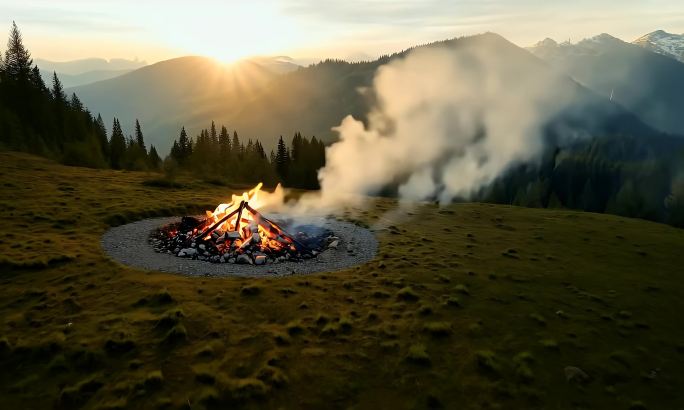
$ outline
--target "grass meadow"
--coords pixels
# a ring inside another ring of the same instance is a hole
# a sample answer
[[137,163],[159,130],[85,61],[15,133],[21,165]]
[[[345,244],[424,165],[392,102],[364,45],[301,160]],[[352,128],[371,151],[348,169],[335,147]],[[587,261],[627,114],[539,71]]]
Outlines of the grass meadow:
[[109,260],[100,247],[100,237],[108,227],[152,216],[181,215],[212,209],[242,187],[212,185],[184,178],[173,184],[158,183],[154,174],[67,167],[25,154],[0,152],[0,408],[168,408],[173,409],[240,408],[418,409],[427,408],[497,409],[675,409],[684,406],[684,326],[684,231],[660,224],[607,215],[480,204],[424,205],[400,214],[393,199],[373,199],[365,209],[350,210],[340,216],[374,228],[380,243],[377,258],[368,264],[339,272],[267,279],[191,277],[131,269]]

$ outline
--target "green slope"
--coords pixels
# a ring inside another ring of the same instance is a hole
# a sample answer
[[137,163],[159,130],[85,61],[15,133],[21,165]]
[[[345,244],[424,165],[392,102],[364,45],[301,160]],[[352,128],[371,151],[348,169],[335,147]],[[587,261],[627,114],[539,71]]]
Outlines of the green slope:
[[[109,224],[150,216],[198,211],[228,197],[227,189],[186,180],[184,189],[149,188],[141,184],[150,174],[70,168],[23,154],[0,153],[0,218],[0,408],[8,408],[345,408],[569,408],[677,408],[683,401],[684,332],[679,322],[683,309],[684,232],[664,225],[606,215],[477,204],[460,204],[441,209],[427,204],[407,213],[386,213],[397,205],[391,200],[374,200],[368,208],[346,216],[376,227],[380,245],[378,260],[357,268],[333,273],[262,280],[193,278],[130,269],[106,259],[98,240]],[[584,382],[566,382],[565,366],[579,366],[590,378]]]

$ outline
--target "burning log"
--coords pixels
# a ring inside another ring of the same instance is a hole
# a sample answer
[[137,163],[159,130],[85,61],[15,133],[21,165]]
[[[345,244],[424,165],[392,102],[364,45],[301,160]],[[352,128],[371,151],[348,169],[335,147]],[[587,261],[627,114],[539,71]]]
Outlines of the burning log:
[[[219,263],[245,263],[262,265],[290,260],[296,261],[314,257],[325,249],[324,234],[331,238],[330,232],[320,232],[312,238],[301,232],[297,234],[300,240],[286,232],[280,225],[266,217],[256,209],[260,203],[257,197],[261,183],[254,189],[245,193],[240,197],[234,196],[232,203],[219,205],[214,212],[207,212],[207,218],[203,221],[190,217],[184,217],[180,224],[157,232],[156,239],[160,250],[182,257],[189,257]],[[257,206],[251,206],[250,201],[254,202]]]

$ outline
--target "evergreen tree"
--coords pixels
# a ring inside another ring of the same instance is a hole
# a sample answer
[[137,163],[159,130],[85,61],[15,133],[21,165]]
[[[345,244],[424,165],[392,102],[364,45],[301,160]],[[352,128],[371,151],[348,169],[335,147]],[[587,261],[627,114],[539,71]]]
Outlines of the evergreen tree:
[[212,121],[211,124],[210,133],[211,143],[215,146],[219,145],[218,144],[218,141],[216,127],[214,121]]
[[178,142],[177,154],[175,158],[179,165],[184,165],[189,158],[192,153],[192,143],[188,136],[186,131],[183,126],[182,128]]
[[96,137],[99,142],[104,158],[109,158],[109,145],[107,137],[107,133],[105,125],[103,119],[99,113],[97,117],[94,124],[94,130]]
[[287,148],[281,135],[277,144],[276,159],[276,170],[281,180],[286,181],[287,179],[290,157]]
[[232,140],[231,145],[231,149],[235,156],[239,157],[243,154],[242,153],[240,149],[241,145],[237,132],[238,131],[234,131]]
[[83,106],[80,100],[76,95],[75,93],[72,93],[72,97],[70,103],[71,108],[74,110],[79,111],[83,111]]
[[121,169],[123,166],[123,162],[127,147],[126,140],[124,136],[119,122],[117,118],[114,118],[111,136],[109,144],[110,162],[111,167],[115,169]]
[[3,66],[4,75],[19,82],[28,82],[31,72],[33,62],[29,51],[24,47],[23,43],[22,36],[15,22],[13,21]]
[[148,156],[149,169],[154,170],[159,170],[161,167],[162,160],[161,159],[157,152],[156,148],[152,145],[151,144],[150,149]]
[[52,94],[55,101],[59,103],[63,103],[66,102],[66,95],[64,91],[63,87],[56,73],[57,72],[53,72],[53,83]]
[[182,157],[182,151],[179,144],[177,140],[174,140],[170,152],[169,156],[173,159],[176,164],[178,163],[178,159]]
[[143,149],[143,150],[147,149],[145,147],[144,139],[140,124],[138,119],[136,119],[135,126],[135,139],[139,147]]
[[53,74],[54,83],[51,90],[46,87],[38,68],[33,66],[29,51],[24,47],[18,27],[13,23],[9,41],[9,46],[0,68],[0,145],[15,150],[25,151],[59,160],[65,164],[98,167],[105,166],[104,146],[108,144],[106,133],[99,139],[97,125],[88,111],[75,95],[68,101],[58,77]]
[[220,153],[221,158],[223,161],[228,160],[231,150],[231,145],[230,136],[225,126],[222,126],[218,139],[219,139]]
[[34,86],[37,90],[38,89],[41,93],[46,91],[47,89],[38,67],[34,66],[32,70],[31,69],[30,81]]

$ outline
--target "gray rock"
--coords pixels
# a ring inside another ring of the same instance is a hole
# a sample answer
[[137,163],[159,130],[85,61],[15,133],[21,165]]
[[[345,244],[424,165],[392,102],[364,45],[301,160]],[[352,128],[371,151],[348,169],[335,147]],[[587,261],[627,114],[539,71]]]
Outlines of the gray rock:
[[266,264],[267,258],[265,255],[257,255],[255,258],[254,263],[257,265],[261,265]]
[[335,240],[328,244],[328,248],[331,249],[337,249],[339,245],[339,240]]
[[205,251],[206,249],[206,245],[202,244],[200,244],[199,247],[200,250]]
[[253,264],[252,260],[247,255],[243,254],[242,254],[238,256],[236,260],[236,263],[241,264]]
[[184,248],[186,249],[182,249],[179,253],[179,256],[184,257],[190,257],[197,254],[197,250],[192,248]]

